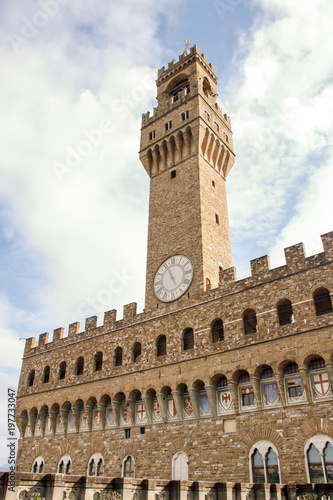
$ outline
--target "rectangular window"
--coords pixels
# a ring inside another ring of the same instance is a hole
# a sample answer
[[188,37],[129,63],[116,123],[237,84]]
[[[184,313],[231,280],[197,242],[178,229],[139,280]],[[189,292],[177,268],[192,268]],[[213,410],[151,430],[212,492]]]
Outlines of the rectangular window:
[[165,131],[169,131],[172,127],[172,124],[171,120],[165,123]]
[[155,139],[155,130],[154,130],[150,132],[149,133],[149,140],[151,140]]
[[205,109],[204,114],[204,115],[207,121],[210,121],[210,115]]
[[219,126],[217,122],[214,122],[214,127],[215,131],[219,132]]
[[216,223],[219,224],[219,218],[218,214],[215,214]]
[[131,429],[124,429],[124,435],[125,439],[129,439],[130,437],[130,435]]
[[145,427],[140,427],[140,434],[145,434]]
[[186,111],[181,114],[182,120],[183,121],[187,120],[189,117],[189,112],[188,110]]
[[224,131],[223,133],[223,137],[226,142],[229,142],[229,140],[228,136]]
[[252,393],[244,393],[246,394],[242,394],[242,405],[243,407],[248,406],[252,406],[254,403],[254,394]]
[[171,179],[174,179],[176,176],[176,170],[172,170],[171,173]]

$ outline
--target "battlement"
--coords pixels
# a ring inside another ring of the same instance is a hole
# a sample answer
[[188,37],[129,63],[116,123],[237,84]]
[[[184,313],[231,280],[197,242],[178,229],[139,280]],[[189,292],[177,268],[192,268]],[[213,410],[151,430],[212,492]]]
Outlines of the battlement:
[[[333,231],[321,236],[324,252],[307,257],[302,242],[284,249],[286,264],[277,268],[271,269],[268,255],[251,260],[251,276],[247,278],[237,281],[236,269],[232,267],[220,271],[220,283],[217,288],[204,292],[205,297],[195,297],[196,303],[203,299],[217,297],[244,290],[251,286],[256,286],[289,276],[296,273],[308,270],[329,262],[333,260]],[[80,332],[80,322],[75,322],[70,324],[68,328],[68,336],[64,338],[64,328],[58,328],[54,330],[52,342],[49,342],[49,333],[42,333],[38,339],[38,344],[35,338],[27,338],[25,346],[24,356],[69,344],[77,339],[85,339],[133,325],[157,316],[161,312],[166,313],[165,309],[160,311],[148,311],[137,314],[137,303],[133,302],[124,306],[123,319],[117,321],[117,313],[115,309],[105,312],[102,326],[97,326],[98,316],[93,316],[86,319],[84,331]],[[171,311],[177,310],[179,306],[175,302],[168,305]]]
[[195,44],[188,52],[187,48],[179,57],[178,62],[174,59],[168,63],[168,67],[167,70],[164,66],[158,70],[158,74],[157,87],[176,70],[182,69],[187,63],[193,60],[193,58],[197,59],[216,82],[217,80],[215,71],[215,67],[210,63],[209,63],[207,58],[203,53],[202,55],[199,47]]

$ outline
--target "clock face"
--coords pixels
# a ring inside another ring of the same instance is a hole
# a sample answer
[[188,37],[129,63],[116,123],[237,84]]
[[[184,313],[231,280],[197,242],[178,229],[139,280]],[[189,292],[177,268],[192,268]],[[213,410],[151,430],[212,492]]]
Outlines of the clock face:
[[193,263],[187,256],[181,255],[176,255],[169,258],[161,265],[156,274],[154,280],[154,291],[157,298],[163,302],[171,302],[181,297],[187,290],[192,282],[194,269]]

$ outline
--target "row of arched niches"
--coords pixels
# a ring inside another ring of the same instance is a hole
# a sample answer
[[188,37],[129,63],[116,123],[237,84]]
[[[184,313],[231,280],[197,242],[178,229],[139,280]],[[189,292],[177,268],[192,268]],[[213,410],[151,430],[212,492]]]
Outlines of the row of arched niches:
[[314,403],[332,399],[332,361],[315,354],[308,356],[303,362],[300,369],[296,361],[288,360],[281,363],[276,372],[268,365],[260,365],[251,376],[247,370],[238,370],[228,379],[222,374],[213,376],[209,381],[197,380],[190,386],[182,383],[173,388],[165,386],[158,390],[151,388],[144,393],[136,389],[127,394],[120,392],[113,395],[105,394],[98,399],[93,395],[85,401],[80,399],[76,401],[54,402],[51,406],[43,405],[39,410],[35,407],[21,411],[18,422],[23,438],[50,436],[95,431],[117,427],[143,426],[162,423],[224,416],[255,411],[259,409],[268,410],[272,408]]
[[[333,439],[326,435],[316,434],[307,440],[304,446],[304,465],[308,483],[316,484],[333,483]],[[265,440],[259,440],[252,445],[249,451],[248,458],[250,483],[261,484],[277,484],[282,483],[279,450],[272,442]],[[47,464],[42,456],[38,456],[33,462],[31,472],[36,473],[55,472],[59,474],[75,474],[75,466],[70,455],[66,454],[60,458],[56,470],[50,470]],[[178,451],[171,457],[171,479],[188,481],[191,464],[189,457],[184,451]],[[86,471],[80,471],[90,476],[107,476],[107,463],[101,453],[97,452],[88,458]],[[124,455],[118,476],[132,478],[136,477],[136,470],[141,464],[131,455]]]

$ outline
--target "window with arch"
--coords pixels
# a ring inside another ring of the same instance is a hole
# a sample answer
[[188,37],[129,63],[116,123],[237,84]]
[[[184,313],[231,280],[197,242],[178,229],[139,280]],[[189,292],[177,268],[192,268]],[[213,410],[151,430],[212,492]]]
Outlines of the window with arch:
[[254,483],[263,483],[276,484],[280,483],[279,463],[277,450],[273,444],[267,441],[259,441],[253,445],[250,451],[250,480]]
[[164,335],[160,335],[157,340],[156,347],[156,352],[157,356],[161,356],[166,355],[167,351],[166,350],[166,336]]
[[302,379],[300,375],[298,366],[296,362],[291,362],[285,367],[284,371],[285,385],[287,396],[287,402],[290,404],[306,401],[306,394],[303,386]]
[[32,467],[32,472],[35,473],[43,473],[44,471],[44,460],[42,456],[40,456],[35,459],[35,460]]
[[250,334],[258,332],[257,331],[257,320],[256,313],[253,309],[248,309],[244,312],[243,317],[243,322],[244,334],[246,335]]
[[333,440],[327,436],[323,435],[315,435],[309,439],[305,445],[304,449],[307,471],[308,481],[312,483],[333,483]]
[[185,94],[189,94],[190,92],[190,86],[187,78],[186,78],[175,84],[173,88],[169,91],[169,93],[172,97],[173,98],[173,102],[177,101],[179,97],[179,93],[185,90]]
[[280,326],[286,325],[292,323],[294,320],[292,305],[291,301],[288,299],[283,299],[278,302],[277,307],[278,316],[279,318],[279,322]]
[[115,361],[115,366],[121,366],[122,364],[122,349],[119,345],[115,350],[115,357],[114,355]]
[[211,289],[211,282],[209,278],[206,278],[206,291],[212,290]]
[[123,462],[123,466],[122,477],[134,478],[135,476],[135,464],[134,460],[131,456],[127,456],[124,460]]
[[102,370],[103,362],[103,354],[102,352],[98,352],[95,354],[94,363],[94,371],[100,371]]
[[50,367],[48,366],[46,366],[43,371],[42,379],[42,383],[48,383],[50,378]]
[[78,376],[83,374],[84,366],[84,359],[83,357],[79,357],[76,362],[75,372],[76,373],[74,374]]
[[329,291],[325,288],[318,288],[313,294],[313,298],[317,317],[318,316],[319,316],[333,312],[332,311],[332,304],[330,295]]
[[141,355],[142,347],[140,342],[135,342],[134,346],[133,347],[133,362],[139,362],[141,359]]
[[27,383],[28,387],[32,387],[34,384],[35,375],[35,371],[34,369],[29,372],[28,379]]
[[66,362],[64,361],[62,361],[59,366],[58,374],[58,378],[61,380],[65,378],[66,372]]
[[71,465],[71,459],[69,455],[66,455],[62,457],[59,462],[57,472],[60,474],[68,474],[70,473]]
[[251,410],[257,407],[257,403],[254,396],[254,392],[248,371],[243,371],[240,375],[238,379],[239,391],[239,397],[240,409],[243,411]]
[[172,459],[172,480],[184,480],[188,481],[188,460],[187,455],[183,452],[180,451],[175,454]]
[[194,347],[194,333],[192,328],[188,328],[184,330],[183,335],[183,350],[188,350]]
[[212,342],[215,343],[224,340],[224,329],[223,322],[221,319],[218,319],[214,320],[211,326],[211,328]]
[[104,461],[103,456],[99,453],[94,453],[90,458],[88,464],[87,475],[92,476],[102,476],[104,472]]
[[333,396],[332,388],[330,382],[328,373],[325,362],[323,358],[319,356],[311,360],[308,367],[311,383],[311,387],[313,399],[316,400]]

